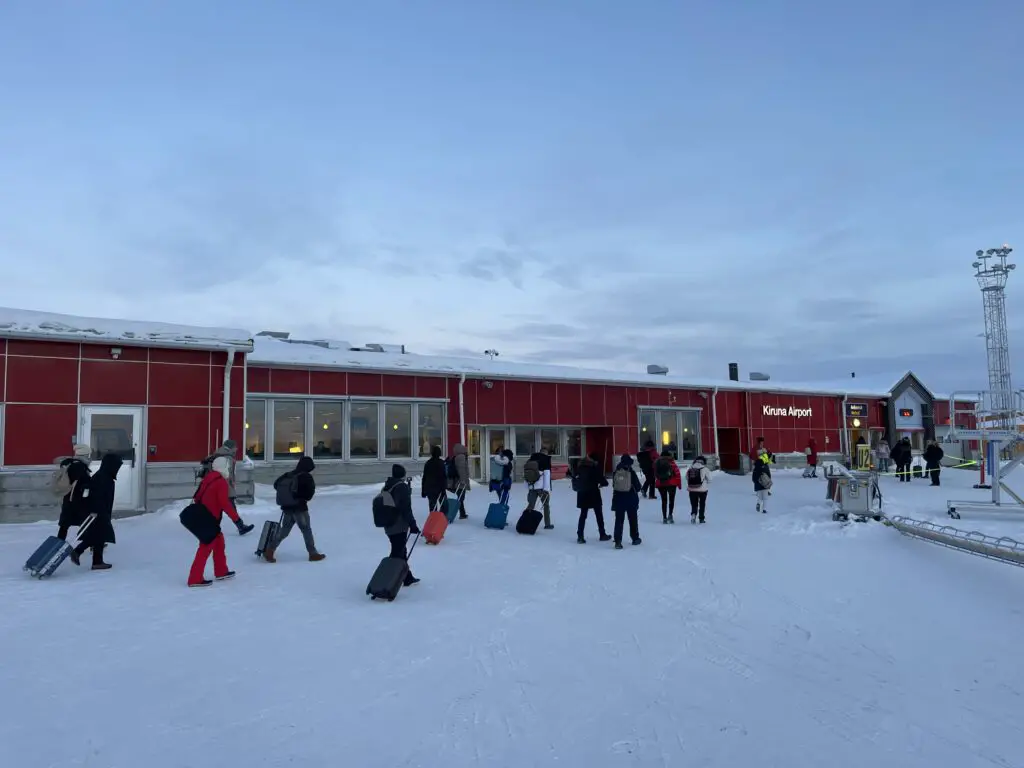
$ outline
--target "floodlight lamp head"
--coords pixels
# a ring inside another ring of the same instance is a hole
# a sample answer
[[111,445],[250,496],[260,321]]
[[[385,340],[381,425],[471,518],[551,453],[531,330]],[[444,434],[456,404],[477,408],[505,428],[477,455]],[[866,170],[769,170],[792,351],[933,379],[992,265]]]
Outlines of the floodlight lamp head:
[[974,261],[971,266],[976,269],[979,269],[981,266],[981,262],[977,261]]
[[976,252],[976,257],[980,258],[984,256],[984,252],[983,250],[979,250],[977,251]]
[[1007,269],[1010,270],[1014,270],[1016,266],[1016,264],[1012,264],[1012,263],[1007,265]]
[[986,255],[991,256],[995,254],[996,250],[991,248],[987,250]]

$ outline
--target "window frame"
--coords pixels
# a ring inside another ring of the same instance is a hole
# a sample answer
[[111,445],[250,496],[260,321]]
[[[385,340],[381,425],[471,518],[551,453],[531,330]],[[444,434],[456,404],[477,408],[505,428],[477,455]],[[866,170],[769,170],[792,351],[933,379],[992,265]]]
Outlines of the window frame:
[[269,455],[268,461],[283,462],[290,461],[290,458],[278,458],[276,454],[276,404],[281,403],[301,403],[303,407],[303,423],[302,439],[303,445],[301,452],[289,455],[293,457],[302,456],[310,443],[310,405],[308,400],[304,398],[288,397],[282,397],[266,401],[271,403],[268,414],[271,418],[267,421],[271,426],[267,429],[274,441],[272,444],[268,439]]
[[[365,463],[382,461],[382,442],[384,401],[380,400],[359,398],[354,397],[349,399],[347,405],[345,427],[346,433],[345,448],[343,452],[344,460],[359,463]],[[371,404],[376,405],[376,423],[377,427],[376,444],[376,456],[352,456],[351,422],[354,405]]]
[[[447,416],[446,403],[440,402],[435,403],[423,401],[413,402],[413,407],[412,422],[414,426],[413,442],[414,460],[425,460],[430,458],[429,451],[426,455],[420,452],[421,445],[419,440],[420,418],[420,406],[436,407],[440,409],[441,448],[443,457],[447,455]],[[389,401],[392,402],[402,402],[400,401]]]
[[316,425],[319,421],[314,418],[317,404],[340,405],[341,433],[340,437],[341,443],[341,456],[313,457],[316,462],[344,461],[348,448],[346,433],[346,428],[348,421],[348,404],[344,399],[325,398],[307,399],[307,423],[309,423],[307,444],[311,450],[315,450],[315,444],[314,439],[317,433]]
[[[383,401],[379,410],[379,430],[378,437],[379,441],[378,454],[382,461],[416,460],[418,448],[415,444],[417,441],[413,425],[417,416],[417,410],[412,402],[392,401]],[[387,412],[389,406],[402,407],[408,407],[408,429],[409,451],[407,455],[388,455],[386,447],[388,423]]]

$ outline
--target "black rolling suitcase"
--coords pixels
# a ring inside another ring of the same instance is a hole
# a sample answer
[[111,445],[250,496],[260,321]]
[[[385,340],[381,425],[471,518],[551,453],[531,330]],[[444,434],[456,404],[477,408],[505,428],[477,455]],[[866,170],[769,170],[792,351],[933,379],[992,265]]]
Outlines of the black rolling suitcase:
[[96,518],[96,514],[89,514],[78,529],[74,545],[67,542],[55,536],[48,537],[27,560],[23,569],[37,579],[49,578],[71,553],[75,545],[81,542],[84,534]]
[[531,507],[523,511],[515,527],[517,533],[527,535],[534,535],[543,519],[542,513]]
[[[366,594],[373,599],[384,599],[390,602],[396,598],[409,572],[408,559],[394,558],[389,556],[382,559],[374,573],[366,589]],[[420,536],[418,533],[408,553],[410,557]]]
[[266,550],[279,533],[284,517],[284,512],[279,521],[268,520],[264,523],[255,553],[257,558],[261,558]]

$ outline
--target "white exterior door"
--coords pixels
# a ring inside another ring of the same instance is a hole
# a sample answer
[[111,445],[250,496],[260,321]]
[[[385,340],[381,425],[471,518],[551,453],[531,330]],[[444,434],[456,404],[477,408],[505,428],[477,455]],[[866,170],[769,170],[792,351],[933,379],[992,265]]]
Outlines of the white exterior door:
[[90,469],[94,474],[99,468],[102,457],[108,453],[117,453],[123,460],[123,464],[117,475],[114,510],[138,510],[142,504],[141,482],[142,476],[142,462],[144,457],[142,427],[143,409],[130,407],[83,406],[81,410],[80,427],[80,440],[92,448]]

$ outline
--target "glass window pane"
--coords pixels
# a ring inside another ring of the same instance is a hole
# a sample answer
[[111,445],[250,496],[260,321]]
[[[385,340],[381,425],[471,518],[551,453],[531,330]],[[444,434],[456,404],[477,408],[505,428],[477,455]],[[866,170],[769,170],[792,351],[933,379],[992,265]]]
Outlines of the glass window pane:
[[261,460],[266,459],[266,400],[246,400],[246,439],[245,453],[250,459]]
[[583,448],[582,433],[582,429],[565,429],[567,448],[567,458],[578,458],[582,457]]
[[542,428],[540,431],[540,443],[541,449],[550,455],[560,455],[560,433],[558,429],[550,428]]
[[378,454],[379,439],[378,434],[378,403],[354,402],[350,404],[350,458],[376,458]]
[[496,455],[505,448],[505,440],[506,434],[504,429],[498,430],[488,430],[489,444],[489,455]]
[[482,430],[478,427],[472,427],[467,430],[467,450],[469,456],[481,456]]
[[435,445],[441,447],[443,452],[444,415],[443,406],[439,404],[419,404],[417,408],[418,414],[418,434],[417,441],[420,457],[429,457],[431,448]]
[[655,441],[659,448],[659,451],[668,451],[673,458],[678,458],[679,453],[678,444],[678,431],[677,420],[678,412],[674,411],[660,411],[660,432],[659,439]]
[[305,401],[294,401],[274,400],[273,404],[274,414],[274,459],[281,459],[295,458],[305,452],[305,417],[306,405]]
[[343,458],[343,406],[342,402],[322,401],[313,401],[313,458]]
[[681,412],[682,430],[681,440],[682,456],[683,460],[694,460],[701,450],[700,443],[699,418],[699,411],[685,411]]
[[520,456],[529,456],[536,452],[536,428],[530,427],[517,427],[515,430],[515,455]]
[[90,417],[91,425],[90,444],[92,448],[91,461],[100,461],[105,454],[110,453],[117,455],[126,462],[134,460],[134,417],[130,414],[105,414],[95,413]]
[[387,403],[385,407],[385,458],[408,458],[412,456],[411,424],[412,414],[412,404],[405,404]]
[[660,439],[657,434],[656,413],[650,410],[640,410],[640,439],[638,447],[642,448],[648,441],[652,441],[657,447]]

